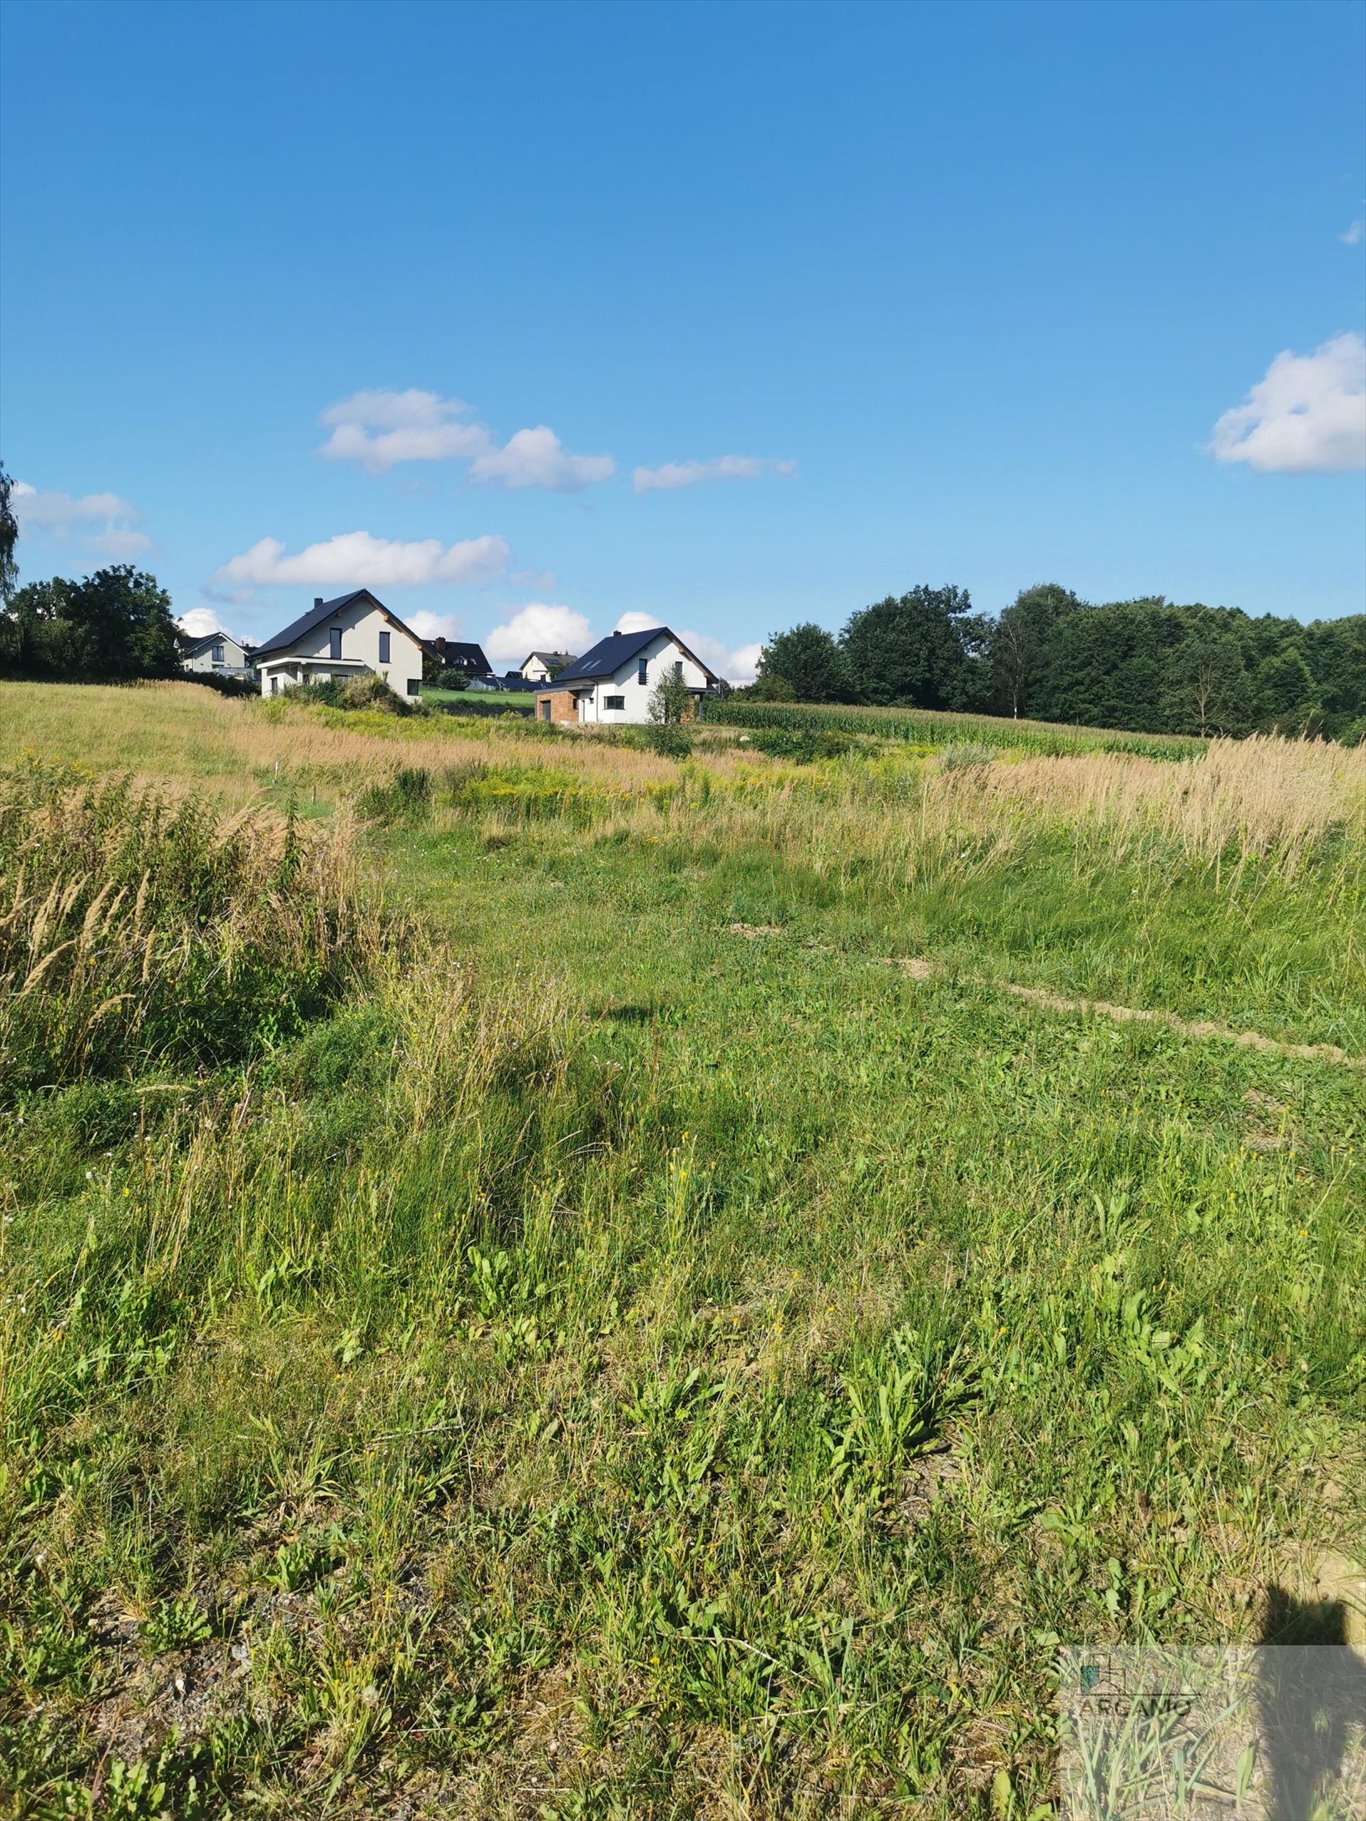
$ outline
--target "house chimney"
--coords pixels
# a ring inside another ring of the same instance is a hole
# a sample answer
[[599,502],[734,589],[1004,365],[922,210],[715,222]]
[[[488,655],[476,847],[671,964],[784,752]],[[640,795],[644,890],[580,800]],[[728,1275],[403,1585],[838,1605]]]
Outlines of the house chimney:
[[316,610],[321,608],[324,603],[324,597],[318,596],[314,598],[314,609]]

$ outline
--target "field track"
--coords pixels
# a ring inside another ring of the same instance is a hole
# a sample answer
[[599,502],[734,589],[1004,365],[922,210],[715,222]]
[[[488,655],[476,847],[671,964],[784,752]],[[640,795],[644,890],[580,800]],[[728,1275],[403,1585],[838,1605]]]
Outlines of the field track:
[[[1230,1042],[1267,1053],[1307,1060],[1323,1061],[1355,1069],[1366,1069],[1366,1058],[1354,1056],[1334,1044],[1293,1044],[1253,1031],[1239,1031],[1210,1020],[1189,1020],[1167,1010],[1127,1006],[1096,999],[1066,996],[1045,989],[978,976],[965,977],[972,986],[993,989],[1048,1010],[1065,1014],[1089,1014],[1122,1023],[1134,1022],[1157,1024],[1192,1038]],[[943,965],[922,957],[877,957],[870,958],[875,964],[900,968],[911,979],[922,980],[948,976]],[[753,926],[733,922],[729,932],[748,941],[782,936],[782,930],[775,926]],[[828,945],[808,945],[813,952],[838,953]]]

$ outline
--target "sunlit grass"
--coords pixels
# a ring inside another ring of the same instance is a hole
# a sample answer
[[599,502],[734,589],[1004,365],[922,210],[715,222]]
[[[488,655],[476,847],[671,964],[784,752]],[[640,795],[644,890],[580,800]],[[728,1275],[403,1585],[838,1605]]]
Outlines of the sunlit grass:
[[[216,1815],[246,1812],[508,1816],[986,1814],[992,1789],[1022,1818],[1050,1795],[1056,1641],[1256,1639],[1272,1584],[1309,1599],[1320,1561],[1351,1554],[1366,1490],[1362,1313],[1366,1124],[1359,1068],[1020,1002],[998,982],[1055,987],[1363,1053],[1360,756],[1263,740],[1176,762],[1115,754],[956,756],[877,743],[807,765],[764,757],[721,735],[687,761],[504,726],[369,722],[198,692],[2,689],[0,716],[8,753],[45,748],[6,788],[4,906],[32,906],[78,879],[48,1016],[81,1039],[14,1091],[0,1135],[0,1762],[16,1814]],[[257,993],[220,1001],[235,1036],[139,1014],[133,955],[213,951],[217,919],[291,984],[290,955],[351,951],[334,992],[273,1023]],[[27,1019],[33,918],[14,916],[0,1018]],[[101,1061],[84,1039],[105,984],[126,1022]],[[278,884],[284,842],[311,856]]]

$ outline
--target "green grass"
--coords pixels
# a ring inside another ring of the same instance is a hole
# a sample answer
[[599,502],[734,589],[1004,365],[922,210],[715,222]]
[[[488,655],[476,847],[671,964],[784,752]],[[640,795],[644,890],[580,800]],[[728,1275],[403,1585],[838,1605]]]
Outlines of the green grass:
[[[0,1782],[16,1815],[944,1816],[1050,1813],[1057,1642],[1255,1640],[1275,1586],[1308,1601],[1320,1559],[1362,1549],[1366,1100],[1359,1068],[1021,1004],[996,983],[1043,984],[1364,1054],[1360,823],[1338,816],[1314,836],[1195,851],[1168,828],[1064,814],[1068,779],[1004,844],[979,811],[979,769],[861,749],[804,762],[704,750],[685,766],[504,727],[378,736],[343,776],[333,717],[249,706],[233,738],[274,741],[294,788],[320,792],[302,843],[331,841],[327,813],[361,809],[368,941],[344,991],[282,1029],[250,1025],[229,1056],[194,1035],[125,1032],[118,1067],[21,1091],[0,1138],[0,1333],[5,1444],[0,1498]],[[175,879],[175,847],[146,838],[168,954],[199,913]],[[314,892],[325,923],[353,886],[318,863]],[[268,955],[290,907],[262,902],[257,939]],[[886,964],[901,954],[942,964],[925,980]],[[31,821],[41,801],[11,782],[4,799]]]
[[447,714],[494,719],[506,716],[533,717],[535,710],[534,696],[522,693],[504,695],[444,689],[433,685],[423,685],[422,702]]

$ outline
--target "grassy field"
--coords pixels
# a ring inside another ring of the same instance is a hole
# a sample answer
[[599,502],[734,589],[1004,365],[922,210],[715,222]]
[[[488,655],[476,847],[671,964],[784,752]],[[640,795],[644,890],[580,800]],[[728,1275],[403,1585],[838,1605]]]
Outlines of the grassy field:
[[1316,1636],[1360,1600],[1366,1502],[1366,1229],[1366,752],[1259,739],[1180,755],[999,746],[950,725],[786,759],[716,728],[685,762],[519,722],[345,714],[165,685],[123,691],[0,684],[0,1787],[12,1815],[449,1817],[1037,1817],[1052,1813],[1058,1643]]

